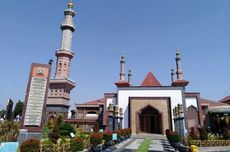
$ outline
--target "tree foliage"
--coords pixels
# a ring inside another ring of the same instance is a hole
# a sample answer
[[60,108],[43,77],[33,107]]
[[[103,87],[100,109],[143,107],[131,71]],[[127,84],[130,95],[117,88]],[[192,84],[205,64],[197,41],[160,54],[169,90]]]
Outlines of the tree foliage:
[[18,115],[22,115],[23,105],[24,105],[22,101],[21,103],[20,99],[16,104],[14,110],[14,118]]
[[48,136],[50,141],[54,143],[57,143],[57,141],[60,136],[58,127],[55,125],[53,129],[49,134]]

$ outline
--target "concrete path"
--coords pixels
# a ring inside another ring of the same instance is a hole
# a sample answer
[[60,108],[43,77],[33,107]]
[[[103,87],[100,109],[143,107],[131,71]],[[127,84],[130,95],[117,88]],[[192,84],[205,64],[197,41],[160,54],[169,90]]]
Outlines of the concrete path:
[[175,151],[173,147],[172,147],[168,141],[165,136],[161,135],[154,135],[150,134],[144,135],[146,134],[142,134],[140,135],[136,135],[131,138],[134,138],[134,142],[133,140],[129,145],[125,146],[122,152],[135,152],[144,140],[144,138],[147,138],[151,140],[151,142],[148,151],[151,152],[171,152]]

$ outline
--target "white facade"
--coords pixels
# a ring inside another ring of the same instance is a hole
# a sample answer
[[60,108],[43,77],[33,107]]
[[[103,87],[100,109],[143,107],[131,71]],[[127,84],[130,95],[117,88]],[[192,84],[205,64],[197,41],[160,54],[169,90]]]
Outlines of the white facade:
[[107,98],[107,105],[108,107],[110,103],[111,104],[116,105],[117,103],[117,102],[116,98]]
[[[126,128],[128,128],[129,118],[129,108],[128,110],[129,98],[132,97],[165,97],[170,98],[171,106],[171,112],[173,115],[173,108],[178,105],[176,104],[182,104],[183,106],[183,98],[184,100],[183,93],[183,88],[181,87],[126,87],[128,88],[121,87],[123,88],[118,88],[117,99],[118,102],[117,103],[119,107],[123,108],[124,112],[123,126],[121,127]],[[174,130],[174,123],[172,118],[172,126]]]
[[189,106],[193,106],[197,108],[198,110],[198,102],[196,97],[186,97],[185,102],[186,100],[186,108],[191,107]]

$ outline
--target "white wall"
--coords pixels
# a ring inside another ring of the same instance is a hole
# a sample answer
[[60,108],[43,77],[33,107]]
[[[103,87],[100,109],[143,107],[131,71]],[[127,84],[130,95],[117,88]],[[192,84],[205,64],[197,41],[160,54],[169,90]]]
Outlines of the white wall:
[[107,108],[111,102],[113,105],[116,105],[116,98],[107,98]]
[[198,107],[197,102],[198,104],[197,99],[196,97],[188,97],[185,99],[186,103],[186,108],[187,108],[192,105],[198,109]]
[[[159,89],[159,90],[148,88],[118,88],[118,104],[120,108],[121,106],[124,110],[123,128],[127,128],[128,126],[129,119],[128,114],[128,109],[129,97],[169,97],[171,100],[171,114],[173,114],[173,110],[172,109],[179,104],[183,104],[182,97],[182,90],[180,89],[171,90]],[[174,123],[172,119],[173,130],[174,128]],[[173,116],[172,117],[173,119]]]

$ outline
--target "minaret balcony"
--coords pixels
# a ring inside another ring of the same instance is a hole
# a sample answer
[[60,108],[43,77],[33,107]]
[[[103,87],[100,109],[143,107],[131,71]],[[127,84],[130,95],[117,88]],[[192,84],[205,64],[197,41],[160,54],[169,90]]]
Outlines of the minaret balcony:
[[74,54],[75,53],[70,50],[57,50],[56,52],[56,56],[59,57],[66,56],[70,58],[71,60],[73,58]]
[[61,30],[70,29],[71,29],[72,33],[73,32],[77,29],[75,29],[75,25],[70,23],[65,23],[65,22],[61,24]]

